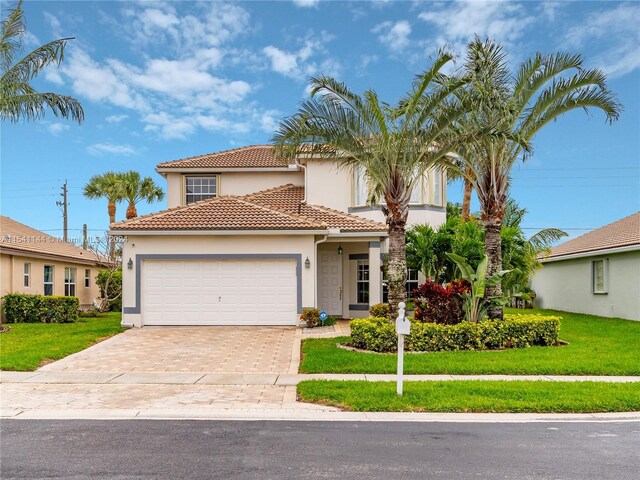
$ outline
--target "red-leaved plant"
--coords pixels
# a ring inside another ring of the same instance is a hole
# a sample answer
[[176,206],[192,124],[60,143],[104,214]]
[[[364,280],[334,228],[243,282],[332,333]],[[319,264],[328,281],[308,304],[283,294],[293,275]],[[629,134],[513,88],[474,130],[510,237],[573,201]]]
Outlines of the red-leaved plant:
[[470,291],[470,286],[468,282],[464,280],[454,280],[450,283],[444,286],[427,279],[427,281],[411,292],[416,306],[414,313],[414,319],[418,321],[449,325],[458,324],[464,319],[463,300],[463,293]]

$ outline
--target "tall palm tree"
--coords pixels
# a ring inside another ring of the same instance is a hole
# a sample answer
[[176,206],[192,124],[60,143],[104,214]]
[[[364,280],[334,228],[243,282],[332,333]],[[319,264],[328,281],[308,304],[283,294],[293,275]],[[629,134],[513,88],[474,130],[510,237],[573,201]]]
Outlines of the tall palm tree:
[[[479,199],[482,220],[485,230],[485,253],[488,259],[487,278],[502,270],[500,231],[507,201],[512,167],[518,162],[526,160],[531,154],[531,141],[541,129],[567,112],[577,109],[597,108],[604,112],[609,123],[618,119],[622,107],[607,87],[605,74],[597,69],[584,69],[581,55],[561,53],[547,55],[537,54],[520,65],[515,75],[511,75],[503,48],[490,40],[483,41],[476,37],[468,46],[463,71],[470,83],[466,92],[468,101],[474,107],[461,120],[458,126],[461,132],[466,132],[465,141],[456,150],[465,162],[465,170],[461,173],[471,180]],[[491,318],[502,318],[502,306],[494,305],[488,310]],[[487,296],[498,296],[502,294],[501,283],[487,288]],[[450,168],[458,168],[450,161]]]
[[124,193],[124,197],[128,202],[128,207],[126,213],[126,218],[129,219],[137,217],[137,213],[136,204],[143,200],[150,203],[164,199],[164,193],[161,187],[156,184],[151,177],[146,177],[142,178],[138,172],[134,171],[129,171],[118,174],[119,180]]
[[448,53],[440,52],[431,67],[417,79],[407,97],[393,106],[380,101],[375,91],[369,90],[360,95],[353,93],[346,85],[326,76],[310,79],[311,98],[302,103],[297,113],[281,121],[273,139],[276,150],[285,157],[292,158],[304,152],[332,159],[344,168],[362,169],[365,173],[369,191],[369,204],[380,204],[388,226],[389,238],[389,257],[388,265],[389,297],[392,313],[396,311],[398,303],[406,299],[405,282],[406,277],[405,232],[411,191],[427,170],[451,151],[452,141],[448,136],[450,124],[461,114],[460,104],[452,94],[463,85],[463,81],[446,81],[440,70],[453,59]]
[[48,92],[44,93],[38,92],[29,84],[43,69],[52,64],[59,66],[63,60],[66,42],[73,38],[64,38],[53,41],[39,47],[17,60],[23,50],[23,38],[26,32],[26,25],[22,9],[22,0],[20,0],[15,8],[8,11],[7,17],[2,19],[1,26],[0,51],[0,119],[15,122],[21,120],[33,120],[44,116],[46,105],[57,117],[70,118],[81,124],[84,118],[84,113],[81,105],[77,100],[71,97]]
[[[84,196],[90,199],[95,199],[106,198],[108,203],[108,212],[110,225],[116,221],[116,214],[117,204],[125,198],[125,194],[120,175],[111,171],[100,175],[96,175],[91,178],[88,183],[84,186],[83,191]],[[109,249],[111,262],[115,259],[115,243],[109,239]]]

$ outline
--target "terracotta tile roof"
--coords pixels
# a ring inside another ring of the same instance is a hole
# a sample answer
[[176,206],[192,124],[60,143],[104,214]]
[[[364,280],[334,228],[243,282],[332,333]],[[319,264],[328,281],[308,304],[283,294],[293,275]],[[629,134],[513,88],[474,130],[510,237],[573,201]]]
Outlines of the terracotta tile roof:
[[170,168],[261,168],[286,167],[286,162],[276,158],[272,145],[253,145],[239,148],[182,159],[158,164],[157,168],[161,169]]
[[298,214],[289,214],[254,203],[249,202],[239,197],[233,196],[223,196],[178,207],[120,222],[111,225],[112,231],[125,230],[270,230],[324,230],[327,226]]
[[636,245],[640,245],[640,211],[627,217],[582,235],[552,248],[551,253],[548,258],[552,258],[582,253],[593,252],[615,248]]
[[20,252],[26,256],[33,254],[57,257],[77,261],[84,263],[97,263],[96,255],[92,251],[83,249],[71,243],[64,242],[60,239],[44,233],[5,216],[0,216],[0,248]]
[[319,205],[311,205],[303,203],[304,195],[304,188],[290,184],[250,194],[244,197],[246,200],[288,213],[296,213],[313,220],[326,223],[328,228],[339,228],[343,231],[350,232],[367,231],[386,232],[387,228],[384,224]]

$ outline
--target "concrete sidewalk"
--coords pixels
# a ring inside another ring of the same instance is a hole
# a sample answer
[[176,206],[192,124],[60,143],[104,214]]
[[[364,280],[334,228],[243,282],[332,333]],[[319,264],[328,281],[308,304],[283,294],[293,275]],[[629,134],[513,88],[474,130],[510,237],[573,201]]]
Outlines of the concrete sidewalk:
[[[39,371],[32,372],[0,372],[0,383],[61,384],[81,384],[94,385],[113,384],[142,385],[261,385],[294,386],[304,380],[349,380],[374,382],[381,381],[389,382],[397,380],[395,374],[255,374],[233,373],[198,373],[162,372],[123,373],[56,371]],[[450,381],[454,380],[543,381],[569,382],[586,381],[621,383],[640,382],[640,376],[597,376],[591,375],[579,376],[557,375],[403,375],[406,382],[419,381]]]

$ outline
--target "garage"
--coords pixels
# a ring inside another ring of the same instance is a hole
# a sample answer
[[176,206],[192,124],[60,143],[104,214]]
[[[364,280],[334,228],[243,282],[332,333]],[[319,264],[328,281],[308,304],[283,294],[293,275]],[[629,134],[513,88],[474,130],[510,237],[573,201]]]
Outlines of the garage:
[[288,259],[253,259],[249,260],[225,259],[202,259],[198,260],[146,260],[142,262],[141,275],[142,325],[296,325],[298,321],[298,285],[296,261]]

